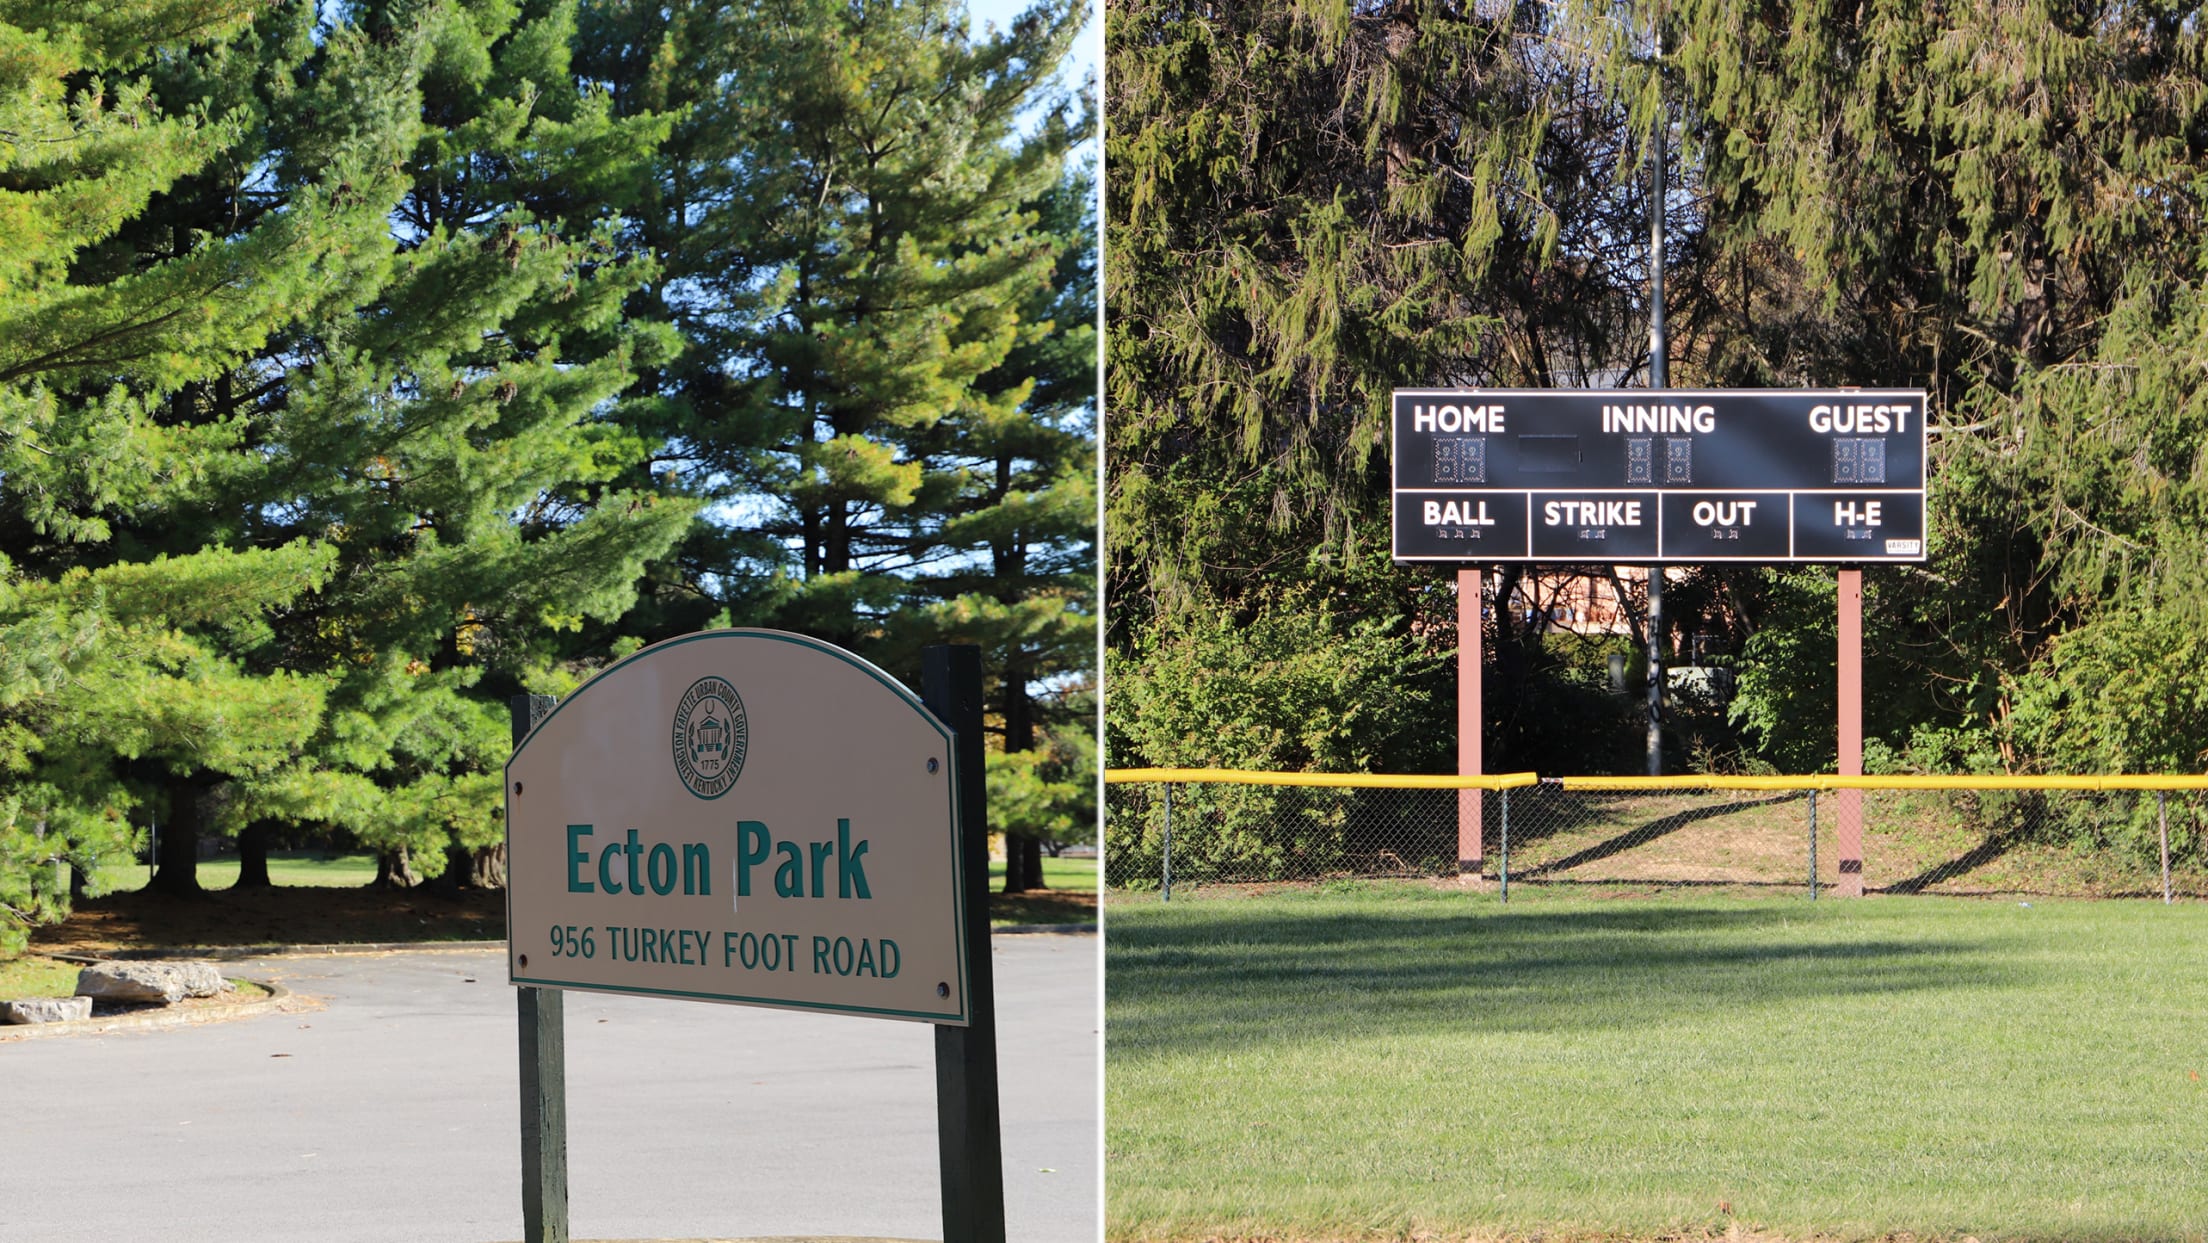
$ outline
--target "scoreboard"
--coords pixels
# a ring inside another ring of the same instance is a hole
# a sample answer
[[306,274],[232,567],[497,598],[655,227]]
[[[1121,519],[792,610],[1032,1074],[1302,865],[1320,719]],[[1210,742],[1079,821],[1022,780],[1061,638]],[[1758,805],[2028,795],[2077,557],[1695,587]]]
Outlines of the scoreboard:
[[1393,550],[1398,561],[1681,563],[1721,562],[1915,562],[1925,560],[1926,399],[1923,390],[1595,390],[1405,389],[1393,393]]

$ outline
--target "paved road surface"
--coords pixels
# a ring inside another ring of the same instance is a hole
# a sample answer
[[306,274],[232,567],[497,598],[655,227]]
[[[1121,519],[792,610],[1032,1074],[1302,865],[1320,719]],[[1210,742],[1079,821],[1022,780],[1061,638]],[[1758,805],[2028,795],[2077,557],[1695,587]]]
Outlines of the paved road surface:
[[[286,958],[225,967],[327,1001],[323,1008],[190,1028],[0,1043],[0,1243],[349,1243],[489,1243],[520,1238],[516,1018],[500,952],[451,951]],[[931,1028],[921,1024],[571,992],[567,1009],[572,1226],[576,1239],[848,1234],[940,1239]],[[1016,1243],[1093,1243],[1099,1237],[1098,962],[1095,936],[1031,935],[996,940],[1007,1216]]]

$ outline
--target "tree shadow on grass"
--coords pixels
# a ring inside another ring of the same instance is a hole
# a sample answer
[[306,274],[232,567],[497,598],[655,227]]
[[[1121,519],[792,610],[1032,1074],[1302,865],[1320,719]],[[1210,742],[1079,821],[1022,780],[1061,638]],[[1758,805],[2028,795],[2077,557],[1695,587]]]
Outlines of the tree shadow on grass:
[[1618,855],[1652,842],[1696,822],[1801,799],[1800,794],[1786,794],[1769,798],[1726,803],[1686,809],[1634,827],[1596,844],[1566,856],[1520,871],[1517,875],[1525,879],[1539,879]]
[[1877,892],[1892,894],[1919,894],[1931,887],[1968,874],[1993,862],[2009,852],[2018,843],[2015,835],[2004,832],[1990,835],[1975,847],[1961,855],[1938,863],[1906,879],[1878,888]]
[[1997,938],[1957,939],[1951,932],[1910,938],[1866,936],[1861,925],[1803,918],[1806,912],[1779,907],[1545,912],[1496,911],[1492,906],[1440,912],[1425,905],[1351,911],[1323,902],[1306,911],[1221,904],[1216,910],[1115,924],[1106,940],[1109,1035],[1116,1052],[1155,1046],[1182,1053],[1342,1036],[1411,1037],[1444,1032],[1572,1033],[1676,1022],[1684,1014],[1723,1015],[1832,997],[1874,998],[1921,991],[1996,988],[2018,983],[2023,971]]

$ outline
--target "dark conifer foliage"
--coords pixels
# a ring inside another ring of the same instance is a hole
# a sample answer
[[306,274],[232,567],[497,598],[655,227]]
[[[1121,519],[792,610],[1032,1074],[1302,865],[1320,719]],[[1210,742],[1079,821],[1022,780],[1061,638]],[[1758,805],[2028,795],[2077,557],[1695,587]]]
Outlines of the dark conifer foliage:
[[[665,276],[638,303],[680,327],[686,349],[648,375],[631,424],[665,447],[660,465],[708,509],[629,626],[651,635],[719,619],[789,628],[845,644],[911,681],[928,642],[978,642],[991,680],[993,755],[1010,790],[996,810],[1018,837],[1085,835],[1093,821],[1089,745],[1064,742],[1094,732],[1079,691],[1094,663],[1095,280],[1092,176],[1069,160],[1094,125],[1089,106],[1058,74],[1087,7],[1047,0],[999,31],[969,33],[962,4],[757,0],[729,7],[598,4],[585,12],[584,77],[606,83],[623,110],[680,112],[640,234],[665,258]],[[1038,855],[1023,845],[1029,880],[1040,883]]]
[[[2194,6],[1784,6],[1730,0],[1566,6],[1403,0],[1372,4],[1172,6],[1133,1],[1110,9],[1108,48],[1107,570],[1113,657],[1141,677],[1220,617],[1248,622],[1318,596],[1348,619],[1400,627],[1406,658],[1446,620],[1438,575],[1385,564],[1385,396],[1390,387],[1451,382],[1571,387],[1645,380],[1647,153],[1660,135],[1670,147],[1670,382],[1675,385],[1922,385],[1934,395],[1931,563],[1874,574],[1870,602],[1873,761],[1904,767],[2080,771],[2197,770],[2208,750],[2208,719],[2184,692],[2203,644],[2200,375],[2203,163],[2208,157],[2208,40]],[[1830,574],[1726,569],[1696,576],[1691,617],[1738,658],[1743,687],[1719,761],[1821,768],[1830,758],[1831,648],[1800,628],[1830,594]],[[1501,661],[1557,661],[1554,637],[1516,635],[1497,617]],[[1448,728],[1446,697],[1408,737]],[[1415,663],[1402,664],[1400,695],[1424,695]],[[1510,762],[1571,765],[1564,754]]]
[[142,844],[148,821],[162,824],[159,888],[196,893],[198,846],[234,835],[257,884],[271,843],[301,837],[377,851],[385,883],[503,884],[498,772],[510,745],[504,700],[518,690],[559,694],[638,645],[709,624],[782,625],[846,643],[915,678],[919,647],[945,638],[987,645],[1005,757],[1006,827],[1027,837],[1086,835],[1094,747],[1072,741],[1093,684],[1094,184],[1068,162],[1093,118],[1056,69],[1086,13],[1052,0],[1003,31],[972,35],[954,3],[762,3],[719,9],[526,0],[366,0],[340,5],[137,0],[94,12],[35,8],[0,17],[0,302],[0,953],[65,909],[72,885]]

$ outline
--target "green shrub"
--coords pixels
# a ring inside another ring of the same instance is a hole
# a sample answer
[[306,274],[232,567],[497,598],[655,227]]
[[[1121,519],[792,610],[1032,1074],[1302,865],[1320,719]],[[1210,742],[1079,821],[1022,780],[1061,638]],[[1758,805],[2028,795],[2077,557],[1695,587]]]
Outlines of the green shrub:
[[[1108,747],[1113,767],[1208,767],[1277,772],[1385,772],[1425,745],[1418,733],[1438,712],[1430,677],[1439,664],[1398,621],[1340,619],[1327,608],[1293,595],[1245,616],[1224,612],[1195,613],[1156,627],[1132,658],[1114,657],[1108,664]],[[1255,786],[1201,786],[1180,789],[1173,810],[1175,875],[1216,879],[1267,880],[1336,871],[1354,851],[1351,793]],[[1164,803],[1158,796],[1131,796],[1114,800],[1106,834],[1113,875],[1157,876],[1162,853]]]

